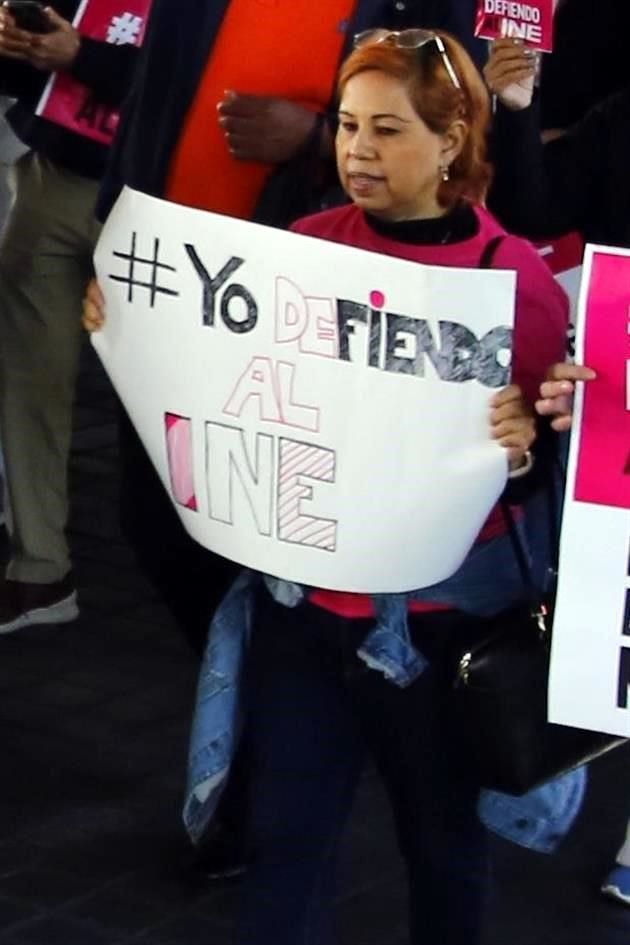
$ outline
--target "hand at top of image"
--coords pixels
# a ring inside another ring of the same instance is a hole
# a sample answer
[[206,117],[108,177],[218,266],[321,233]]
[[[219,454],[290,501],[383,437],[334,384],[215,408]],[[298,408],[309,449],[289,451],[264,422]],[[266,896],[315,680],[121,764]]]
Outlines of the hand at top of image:
[[520,40],[510,38],[498,40],[492,44],[489,57],[483,71],[486,83],[491,93],[495,95],[504,106],[512,110],[522,110],[531,104],[539,57],[535,50],[527,46]]

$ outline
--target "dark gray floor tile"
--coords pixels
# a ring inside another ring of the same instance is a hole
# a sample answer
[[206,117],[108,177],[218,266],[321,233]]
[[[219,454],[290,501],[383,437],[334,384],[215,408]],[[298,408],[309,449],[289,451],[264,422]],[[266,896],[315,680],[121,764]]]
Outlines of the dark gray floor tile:
[[117,945],[106,930],[102,930],[98,925],[90,922],[80,922],[69,918],[57,916],[48,916],[38,920],[33,920],[11,930],[10,934],[12,942],[16,945]]
[[5,878],[0,884],[1,893],[0,896],[0,930],[4,930],[18,923],[29,920],[41,914],[42,908],[28,899],[23,899],[18,896],[14,896],[9,889],[5,889]]

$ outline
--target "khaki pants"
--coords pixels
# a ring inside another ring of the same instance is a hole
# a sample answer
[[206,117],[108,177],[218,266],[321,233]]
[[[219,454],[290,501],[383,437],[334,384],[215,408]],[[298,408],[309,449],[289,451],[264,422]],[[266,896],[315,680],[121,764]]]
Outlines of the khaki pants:
[[67,471],[72,421],[72,410],[81,337],[81,301],[92,272],[92,253],[100,228],[93,215],[98,182],[75,175],[30,152],[14,166],[16,199],[0,251],[0,435],[5,458],[11,554],[6,577],[25,582],[50,583],[62,579],[71,567],[65,532],[68,510]]

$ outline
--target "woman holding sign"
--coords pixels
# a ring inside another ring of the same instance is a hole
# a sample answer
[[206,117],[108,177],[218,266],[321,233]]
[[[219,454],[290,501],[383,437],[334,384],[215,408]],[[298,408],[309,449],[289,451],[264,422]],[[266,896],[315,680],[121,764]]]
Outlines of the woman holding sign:
[[[464,764],[454,735],[445,728],[446,685],[443,664],[450,642],[467,627],[466,609],[487,613],[506,605],[495,597],[518,593],[504,573],[514,557],[496,509],[479,535],[478,544],[489,551],[486,600],[473,602],[464,568],[442,586],[399,600],[399,594],[380,601],[358,595],[311,589],[294,608],[283,605],[283,589],[269,582],[259,591],[251,642],[250,732],[253,760],[250,824],[253,859],[248,876],[240,942],[282,945],[308,940],[323,945],[334,941],[331,923],[333,872],[337,847],[367,750],[372,753],[386,784],[409,877],[411,943],[478,943],[487,872],[484,832],[475,812],[479,787]],[[513,474],[527,472],[533,429],[527,403],[533,403],[544,367],[563,355],[568,302],[531,246],[507,235],[481,206],[489,178],[484,149],[489,107],[482,81],[461,46],[448,36],[412,30],[397,34],[380,31],[357,37],[356,48],[341,70],[337,159],[340,179],[353,204],[304,219],[293,227],[298,232],[424,263],[477,267],[490,241],[499,239],[492,264],[518,272],[513,375],[516,384],[493,397],[490,417],[492,436],[507,449]],[[387,653],[390,660],[387,673],[370,643],[374,618],[391,627],[401,607],[408,620],[413,649],[428,660],[428,666]]]
[[[247,609],[253,619],[246,668],[246,739],[251,775],[248,816],[250,858],[240,916],[240,945],[331,945],[336,939],[333,929],[334,875],[338,848],[366,756],[371,753],[384,780],[393,809],[399,843],[407,867],[410,893],[410,940],[413,945],[475,945],[479,940],[488,873],[485,833],[477,813],[479,786],[447,721],[449,651],[461,634],[487,630],[483,619],[521,599],[524,588],[499,509],[493,510],[462,568],[441,584],[412,593],[368,596],[301,587],[276,578],[257,576],[241,579],[237,594],[249,593]],[[297,232],[421,263],[474,268],[485,264],[517,271],[512,384],[489,397],[489,435],[506,450],[512,477],[523,483],[534,463],[530,450],[534,440],[533,403],[546,366],[563,357],[568,300],[530,245],[507,235],[482,206],[490,174],[484,153],[490,106],[483,82],[463,48],[449,36],[414,29],[396,33],[379,30],[357,36],[355,49],[341,70],[339,120],[336,147],[339,176],[352,204],[302,219],[293,228]],[[216,614],[202,688],[224,633],[231,634],[232,644],[242,625],[235,617],[236,588]],[[86,309],[88,326],[100,322],[98,291],[92,288]],[[208,752],[218,745],[197,717],[193,742],[203,731]],[[189,829],[203,804],[192,798],[185,814]],[[207,697],[199,710],[216,714],[217,702]],[[221,693],[229,689],[224,665]]]

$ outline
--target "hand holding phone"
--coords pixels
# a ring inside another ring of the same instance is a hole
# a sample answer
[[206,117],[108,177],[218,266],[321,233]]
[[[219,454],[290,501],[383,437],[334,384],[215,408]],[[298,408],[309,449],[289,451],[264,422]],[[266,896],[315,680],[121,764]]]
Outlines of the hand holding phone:
[[17,27],[22,30],[33,33],[44,34],[53,31],[55,27],[48,16],[45,11],[44,5],[36,0],[5,0],[4,5],[11,15]]
[[72,23],[62,17],[51,7],[46,7],[32,0],[4,0],[0,9],[0,56],[27,62],[35,69],[47,72],[63,71],[71,68],[80,48],[81,42],[80,34]]

